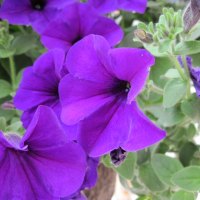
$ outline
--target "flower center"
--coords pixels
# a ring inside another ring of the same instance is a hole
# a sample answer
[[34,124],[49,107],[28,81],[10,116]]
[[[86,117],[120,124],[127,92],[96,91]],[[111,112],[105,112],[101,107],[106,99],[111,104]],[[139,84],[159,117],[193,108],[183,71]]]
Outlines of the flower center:
[[81,35],[78,35],[72,42],[72,44],[74,44],[83,38]]
[[34,9],[39,10],[43,10],[45,6],[46,3],[45,0],[31,0],[31,4]]
[[112,92],[116,94],[117,93],[126,93],[124,94],[128,93],[131,87],[130,83],[129,82],[120,80],[113,89]]

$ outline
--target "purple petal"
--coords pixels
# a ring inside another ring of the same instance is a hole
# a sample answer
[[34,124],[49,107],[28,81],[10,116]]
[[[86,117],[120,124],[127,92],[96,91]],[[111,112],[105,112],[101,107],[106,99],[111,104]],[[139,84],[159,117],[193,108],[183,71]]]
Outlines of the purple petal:
[[130,11],[134,11],[140,13],[142,13],[142,15],[145,11],[147,7],[147,0],[119,0],[120,9]]
[[0,10],[0,18],[6,19],[12,24],[28,25],[32,25],[35,30],[39,33],[42,33],[50,21],[57,16],[57,15],[60,11],[58,10],[61,9],[67,5],[68,5],[74,2],[77,2],[77,0],[60,0],[59,2],[55,0],[46,0],[44,7],[42,9],[38,9],[34,8],[31,2],[31,0],[22,0],[18,1],[12,0],[4,0],[2,4],[2,6]]
[[49,107],[41,106],[37,111],[21,142],[21,146],[28,145],[30,160],[26,160],[27,167],[29,162],[32,162],[33,167],[37,170],[39,176],[43,178],[44,181],[43,184],[53,196],[57,196],[64,197],[69,195],[75,192],[81,185],[83,181],[85,173],[86,165],[85,159],[86,159],[85,155],[82,149],[78,144],[74,143],[67,143],[67,137],[62,128],[56,116],[53,111]]
[[58,0],[60,1],[56,0],[47,0],[48,2],[47,6],[50,7],[54,7],[60,9],[62,9],[66,6],[75,2],[79,2],[79,0],[66,0],[68,1],[64,0]]
[[58,85],[60,80],[62,76],[62,72],[64,64],[65,55],[63,51],[59,50],[55,50],[47,53],[41,56],[35,63],[33,67],[26,68],[23,73],[23,77],[18,90],[14,99],[14,103],[17,108],[25,111],[29,109],[32,109],[40,105],[47,105],[52,107],[56,109],[59,103],[58,90]]
[[62,48],[67,52],[72,45],[86,36],[90,34],[96,34],[104,36],[112,46],[120,42],[123,36],[123,33],[120,27],[112,20],[105,17],[99,15],[87,4],[76,3],[65,7],[62,13],[60,13],[58,17],[50,23],[44,32],[43,32],[41,40],[44,45],[48,48]]
[[107,42],[103,37],[95,35],[90,35],[75,44],[70,50],[67,55],[66,62],[66,66],[67,66],[70,73],[76,77],[87,80],[91,81],[104,83],[106,82],[110,82],[112,81],[112,77],[108,72],[105,67],[108,58],[108,52],[110,48],[108,43]]
[[129,151],[136,151],[141,150],[150,146],[156,143],[157,143],[166,137],[166,135],[165,131],[159,128],[146,117],[140,110],[135,102],[134,102],[130,105],[128,105],[130,114],[132,115],[132,125],[131,132],[128,139],[121,147],[126,150]]
[[120,147],[121,147],[126,151],[133,151],[143,149],[159,141],[165,137],[165,132],[158,128],[146,117],[140,112],[135,103],[131,105],[127,105],[125,101],[121,101],[119,97],[115,101],[108,103],[89,117],[83,121],[80,125],[81,129],[80,138],[79,137],[81,143],[90,156],[95,157],[100,156]]
[[51,22],[43,33],[41,39],[42,43],[49,49],[54,48],[59,48],[63,49],[67,51],[71,46],[73,41],[79,36],[79,29],[80,25],[79,18],[77,15],[79,4],[73,4],[71,5],[66,7],[59,15],[56,19],[51,21]]
[[[42,55],[35,61],[34,66],[34,72],[40,74],[44,74],[46,77],[46,79],[54,83],[56,83],[62,78],[63,74],[62,74],[64,66],[65,58],[65,53],[63,50],[59,49],[53,49],[55,50],[50,50],[50,51]],[[66,75],[67,71],[65,68],[65,73]],[[49,74],[48,75],[48,76],[45,75]]]
[[118,79],[127,81],[131,84],[131,88],[128,95],[128,99],[127,100],[130,104],[141,91],[144,86],[149,74],[150,67],[155,63],[155,60],[153,56],[147,51],[143,49],[125,48],[116,48],[118,49],[113,49],[109,51],[110,61],[110,71],[115,74],[115,75]]
[[141,70],[143,71],[144,70],[149,71],[151,66],[155,63],[155,59],[154,58],[148,51],[144,49],[128,48],[115,48],[117,49],[112,49],[109,51],[110,63],[110,71],[111,71],[115,74],[117,78],[121,80],[125,80],[130,82],[134,79],[136,74]]
[[17,108],[24,111],[35,107],[39,105],[44,105],[48,103],[48,105],[52,104],[57,103],[58,99],[56,88],[58,87],[58,82],[57,85],[54,85],[50,82],[42,77],[36,76],[33,71],[33,67],[30,67],[25,69],[23,74],[22,81],[14,99],[14,103]]
[[108,42],[111,46],[115,46],[117,44],[122,40],[123,36],[123,31],[113,20],[106,17],[100,16],[98,16],[96,12],[93,8],[88,5],[85,5],[80,7],[80,12],[83,17],[81,19],[81,32],[83,36],[86,36],[90,34],[94,34],[103,36]]
[[89,4],[95,7],[99,13],[105,14],[113,11],[118,9],[130,11],[135,11],[139,13],[144,13],[146,9],[147,5],[147,0],[100,0],[102,1],[96,0],[89,0]]
[[86,119],[80,123],[80,139],[79,137],[80,142],[83,146],[87,153],[92,157],[97,157],[108,153],[114,149],[117,149],[122,143],[128,139],[128,136],[131,130],[131,118],[126,111],[127,107],[125,101],[121,101],[120,97],[114,100],[109,102],[103,106],[98,110]]
[[28,25],[30,24],[29,15],[30,11],[31,13],[31,8],[30,1],[28,0],[22,0],[18,1],[14,0],[4,0],[4,1],[1,6],[0,11],[0,18],[5,19],[6,19],[12,24],[24,24]]
[[86,165],[86,156],[82,148],[76,143],[68,143],[66,135],[62,129],[56,116],[50,108],[43,106],[41,106],[37,111],[20,144],[21,149],[16,147],[16,141],[17,143],[16,137],[10,136],[10,138],[5,139],[1,133],[0,136],[0,173],[1,177],[0,182],[1,191],[0,195],[0,199],[20,199],[24,200],[29,199],[48,199],[57,200],[75,193],[81,186],[85,177]]
[[98,166],[100,158],[94,158],[88,157],[87,162],[88,166],[87,167],[86,176],[85,176],[83,184],[81,188],[84,189],[92,188],[96,184],[98,177]]
[[60,99],[62,106],[61,118],[63,122],[67,125],[70,125],[75,124],[81,120],[88,116],[111,99],[114,98],[108,94],[107,93],[107,92],[109,88],[109,84],[105,85],[100,83],[95,83],[91,81],[82,80],[77,78],[74,78],[70,75],[66,75],[61,81],[60,85],[59,86],[59,91]]
[[[65,144],[67,140],[67,137],[61,125],[60,124],[58,119],[53,111],[53,110],[46,106],[39,106],[23,138],[22,137],[21,146],[23,146],[28,145],[35,150],[38,149],[45,148],[43,149],[49,148],[53,146],[57,146],[58,148],[61,144]],[[51,123],[46,123],[48,120],[48,118]],[[54,139],[52,138],[56,138],[56,140]]]

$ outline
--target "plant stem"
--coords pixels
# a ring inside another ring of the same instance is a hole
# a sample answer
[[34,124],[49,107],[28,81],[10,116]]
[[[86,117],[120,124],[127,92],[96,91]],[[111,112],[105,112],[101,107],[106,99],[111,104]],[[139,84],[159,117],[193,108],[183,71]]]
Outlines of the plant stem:
[[12,55],[11,57],[10,55],[9,60],[10,74],[12,86],[13,89],[15,89],[15,78],[16,74],[15,67],[14,57]]
[[152,83],[149,87],[151,91],[161,95],[163,95],[163,90],[155,85],[153,84]]
[[183,64],[187,77],[187,96],[188,98],[191,96],[191,92],[190,77],[190,73],[188,68],[187,61],[185,56],[181,56],[182,62],[183,60]]
[[176,57],[175,56],[170,54],[169,57],[172,62],[173,62],[174,66],[178,71],[183,80],[187,80],[187,76],[185,74],[178,61]]

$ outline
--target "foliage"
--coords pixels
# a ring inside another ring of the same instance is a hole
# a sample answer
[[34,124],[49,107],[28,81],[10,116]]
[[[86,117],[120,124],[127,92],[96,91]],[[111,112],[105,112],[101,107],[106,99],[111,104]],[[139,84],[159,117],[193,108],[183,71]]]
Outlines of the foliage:
[[[129,153],[124,163],[118,167],[112,166],[109,155],[103,156],[102,161],[106,167],[113,168],[119,175],[123,186],[132,192],[138,195],[138,200],[194,200],[200,188],[200,155],[199,146],[195,139],[199,132],[200,110],[200,101],[196,95],[191,92],[192,85],[187,69],[181,67],[176,56],[181,55],[185,59],[185,55],[191,55],[193,62],[196,66],[200,66],[200,41],[197,34],[200,28],[199,23],[188,32],[185,32],[182,20],[183,9],[186,5],[182,1],[172,4],[166,1],[158,0],[149,2],[149,10],[143,15],[129,13],[122,11],[114,18],[120,18],[120,25],[124,28],[125,36],[119,46],[128,47],[143,47],[150,51],[156,58],[156,64],[151,70],[148,82],[146,87],[138,98],[138,101],[142,109],[154,122],[167,131],[167,138],[159,144],[138,152]],[[33,32],[31,28],[27,27],[8,25],[6,21],[1,21],[0,25],[0,130],[7,132],[17,132],[21,134],[23,131],[20,119],[21,114],[13,108],[12,100],[21,79],[22,71],[26,66],[30,66],[39,55],[45,51],[39,40],[37,34]],[[132,31],[139,30],[143,31],[134,35]],[[144,37],[150,36],[142,40],[140,33]],[[165,7],[162,14],[160,8]],[[173,158],[169,156],[173,154]]]

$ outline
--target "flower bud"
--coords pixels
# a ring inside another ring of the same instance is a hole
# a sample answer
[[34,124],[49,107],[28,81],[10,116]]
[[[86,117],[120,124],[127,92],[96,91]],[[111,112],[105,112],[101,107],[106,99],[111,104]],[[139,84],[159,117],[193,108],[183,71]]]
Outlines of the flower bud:
[[147,33],[143,30],[142,29],[138,29],[134,31],[134,35],[143,42],[146,43],[152,43],[153,42],[153,38],[151,34]]
[[198,0],[191,0],[186,9],[183,16],[184,28],[186,32],[189,32],[192,28],[193,27],[196,25],[200,18],[200,1]]

